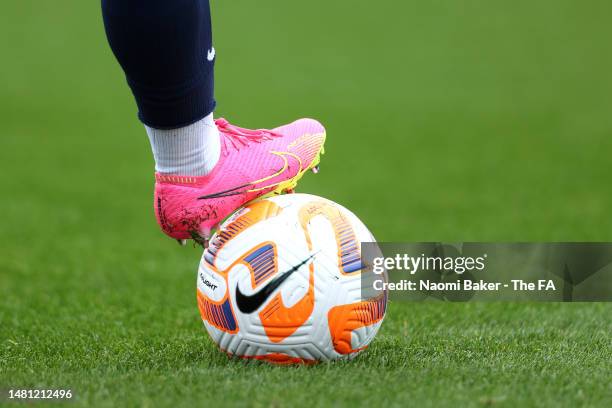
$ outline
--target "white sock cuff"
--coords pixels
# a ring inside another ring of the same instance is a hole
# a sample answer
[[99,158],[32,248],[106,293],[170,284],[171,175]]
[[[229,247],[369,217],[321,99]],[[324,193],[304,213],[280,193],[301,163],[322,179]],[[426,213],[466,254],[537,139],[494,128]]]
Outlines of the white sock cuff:
[[220,144],[219,133],[213,119],[212,113],[199,121],[185,127],[174,129],[156,129],[145,126],[151,145],[155,161],[155,168],[157,172],[164,174],[199,176],[208,174],[215,167],[220,155]]

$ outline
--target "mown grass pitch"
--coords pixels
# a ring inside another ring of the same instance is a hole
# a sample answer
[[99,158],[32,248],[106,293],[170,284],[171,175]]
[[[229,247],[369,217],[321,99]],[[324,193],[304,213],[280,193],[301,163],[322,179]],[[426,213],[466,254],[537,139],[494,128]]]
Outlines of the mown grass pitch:
[[[46,2],[24,0],[4,5],[0,18],[1,47],[0,128],[0,390],[16,387],[72,387],[76,406],[199,406],[209,403],[249,406],[411,405],[416,406],[610,406],[612,307],[608,304],[495,304],[393,303],[373,347],[356,361],[312,367],[282,368],[231,361],[215,350],[201,326],[195,302],[195,272],[200,250],[180,247],[159,233],[152,217],[152,159],[128,89],[104,39],[98,2]],[[319,175],[305,177],[298,190],[328,197],[355,211],[382,241],[534,240],[609,241],[612,237],[610,162],[612,147],[612,55],[609,50],[611,4],[605,2],[568,0],[433,2],[362,1],[261,2],[214,2],[218,114],[247,127],[273,126],[303,115],[319,118],[328,128],[328,144]]]
[[[10,333],[3,324],[2,385],[34,387],[71,387],[79,405],[106,406],[199,406],[209,403],[257,406],[353,406],[357,405],[474,406],[491,405],[510,406],[606,406],[610,400],[610,307],[602,304],[416,304],[393,304],[379,337],[367,352],[351,362],[292,368],[230,360],[207,341],[193,308],[193,298],[181,295],[192,285],[173,285],[170,279],[163,279],[164,284],[178,287],[168,290],[152,285],[145,289],[119,289],[114,301],[108,300],[109,294],[93,294],[87,300],[81,295],[67,295],[66,305],[42,301],[18,304],[19,321],[9,320]],[[151,302],[147,308],[136,299],[124,301],[132,292],[166,299],[169,304]]]

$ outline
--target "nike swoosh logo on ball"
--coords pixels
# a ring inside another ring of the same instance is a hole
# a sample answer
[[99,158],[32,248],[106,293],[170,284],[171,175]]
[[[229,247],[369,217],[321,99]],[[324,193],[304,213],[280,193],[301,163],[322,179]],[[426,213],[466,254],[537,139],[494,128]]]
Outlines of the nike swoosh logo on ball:
[[235,297],[238,308],[242,313],[248,314],[252,313],[262,306],[274,291],[287,279],[295,272],[310,261],[315,256],[313,254],[303,261],[289,270],[278,275],[274,278],[260,290],[258,292],[251,295],[244,295],[237,284],[236,288]]

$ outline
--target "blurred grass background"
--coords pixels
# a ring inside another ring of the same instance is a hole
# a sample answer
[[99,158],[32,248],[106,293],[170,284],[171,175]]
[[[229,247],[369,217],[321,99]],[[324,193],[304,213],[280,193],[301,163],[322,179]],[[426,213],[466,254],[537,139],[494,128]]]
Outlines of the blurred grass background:
[[[335,199],[358,214],[380,240],[419,241],[510,240],[611,240],[612,228],[609,209],[612,198],[612,54],[610,50],[612,3],[597,0],[441,1],[308,1],[213,1],[218,115],[246,127],[272,127],[304,115],[318,118],[328,128],[328,144],[319,175],[304,178],[298,190]],[[154,387],[168,387],[161,401],[176,404],[181,394],[206,390],[207,383],[225,391],[284,378],[282,372],[263,367],[254,369],[219,361],[199,323],[194,296],[195,267],[201,251],[181,248],[159,233],[152,214],[153,162],[144,130],[137,120],[135,103],[105,40],[98,1],[59,0],[54,2],[23,0],[4,4],[0,19],[0,151],[2,198],[0,202],[0,387],[72,384],[84,405],[145,404]],[[544,405],[561,396],[574,403],[595,404],[610,400],[601,385],[609,382],[610,312],[609,305],[556,305],[493,307],[498,316],[483,305],[395,304],[372,353],[358,364],[292,372],[289,382],[308,383],[321,392],[315,397],[297,392],[280,401],[258,394],[249,402],[260,405],[307,402],[325,404],[325,388],[332,393],[333,379],[351,372],[355,383],[339,382],[334,395],[378,396],[393,404],[420,394],[420,405],[432,405],[441,355],[456,373],[492,376],[482,388],[465,379],[446,384],[441,402],[533,404],[544,394]],[[424,378],[410,395],[382,385],[393,374]],[[560,366],[542,376],[544,368],[530,366],[542,350]],[[461,331],[462,322],[472,322],[475,337],[447,339],[443,335]],[[561,363],[566,350],[587,350],[584,368],[575,360]],[[484,337],[485,348],[470,365],[461,344],[480,346]],[[592,381],[576,379],[576,369],[596,373]],[[506,331],[483,334],[498,319]],[[408,360],[383,363],[395,351]],[[515,380],[493,375],[507,369]],[[501,357],[507,341],[517,346]],[[248,394],[233,401],[248,405]],[[327,388],[310,382],[330,380]],[[481,360],[492,352],[497,359]]]

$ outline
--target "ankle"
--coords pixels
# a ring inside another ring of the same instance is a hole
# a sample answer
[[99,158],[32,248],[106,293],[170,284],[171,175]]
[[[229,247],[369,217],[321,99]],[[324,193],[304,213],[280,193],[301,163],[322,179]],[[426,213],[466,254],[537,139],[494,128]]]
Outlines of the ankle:
[[150,141],[155,161],[155,170],[162,174],[174,174],[192,176],[205,176],[213,170],[219,159],[221,149],[219,132],[215,124],[212,113],[199,121],[185,127],[174,129],[157,129],[146,126],[146,130]]

